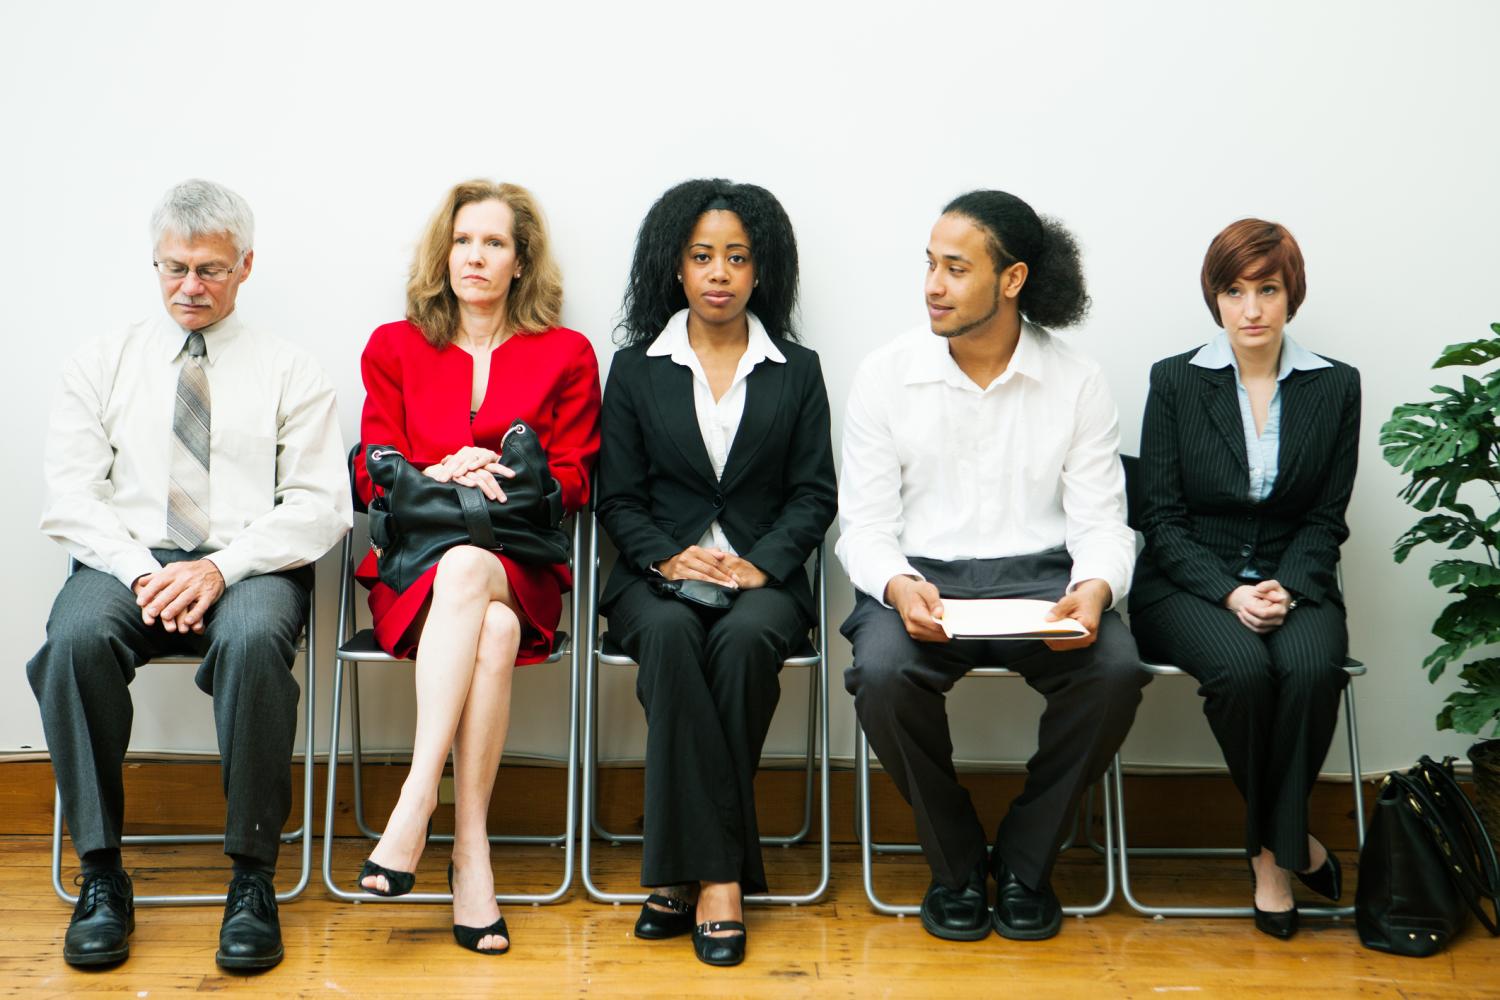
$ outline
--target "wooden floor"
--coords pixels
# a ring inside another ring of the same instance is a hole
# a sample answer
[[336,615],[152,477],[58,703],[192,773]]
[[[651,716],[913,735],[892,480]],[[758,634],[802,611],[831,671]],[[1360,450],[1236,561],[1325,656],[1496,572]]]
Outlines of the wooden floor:
[[[857,852],[837,846],[832,891],[818,906],[751,908],[749,959],[736,969],[710,969],[694,960],[689,940],[637,941],[631,933],[636,908],[594,904],[577,888],[569,901],[555,906],[506,908],[515,948],[505,957],[489,958],[462,951],[452,941],[447,907],[417,904],[346,904],[329,898],[316,874],[307,895],[280,910],[288,959],[271,972],[249,977],[222,973],[213,963],[220,914],[216,908],[140,908],[129,962],[110,970],[86,973],[68,968],[59,955],[69,910],[54,896],[47,873],[49,843],[41,837],[0,837],[0,996],[152,997],[171,992],[216,992],[242,997],[634,997],[661,996],[873,998],[880,997],[1362,997],[1451,998],[1500,997],[1500,944],[1471,927],[1450,951],[1426,960],[1396,958],[1362,949],[1350,923],[1309,922],[1291,943],[1258,935],[1247,920],[1148,920],[1119,903],[1102,918],[1068,918],[1057,939],[1017,944],[993,936],[979,943],[948,943],[927,936],[915,918],[885,918],[871,912],[861,886]],[[1136,886],[1141,898],[1243,905],[1248,896],[1246,878],[1232,861],[1136,861]],[[223,858],[211,847],[128,849],[137,891],[207,891],[202,866],[221,873]],[[517,892],[540,889],[562,859],[554,848],[496,848],[497,877]],[[1101,888],[1099,862],[1085,852],[1072,852],[1060,863],[1056,885],[1065,902],[1080,900]],[[878,883],[889,898],[914,901],[926,884],[925,866],[917,858],[880,859]],[[810,848],[768,851],[774,887],[790,891],[811,878],[815,859]],[[639,849],[599,847],[601,882],[619,889],[633,888]],[[336,842],[335,871],[352,878],[368,843],[344,838]],[[436,845],[420,865],[418,888],[440,888],[448,856]],[[282,867],[295,861],[287,847]]]

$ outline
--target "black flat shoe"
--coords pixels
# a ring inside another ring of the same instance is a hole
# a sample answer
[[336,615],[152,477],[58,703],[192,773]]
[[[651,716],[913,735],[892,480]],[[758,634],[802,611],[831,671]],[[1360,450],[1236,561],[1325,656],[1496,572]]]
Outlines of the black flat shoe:
[[962,889],[951,889],[937,880],[932,881],[923,899],[920,909],[920,917],[923,928],[932,935],[945,940],[964,941],[980,940],[990,935],[991,927],[989,909],[987,905],[983,867],[972,873],[967,884]]
[[[683,899],[652,893],[646,899],[634,928],[634,933],[637,938],[653,940],[667,939],[691,932],[694,926],[695,905]],[[654,909],[653,905],[666,907],[669,912]]]
[[993,919],[994,928],[1003,937],[1013,940],[1043,940],[1053,937],[1060,931],[1062,920],[1062,908],[1049,883],[1040,889],[1032,889],[1020,880],[996,851],[994,857],[994,871],[997,885]]
[[229,970],[254,970],[270,968],[280,963],[284,956],[275,892],[270,879],[258,873],[244,872],[235,875],[230,883],[215,961],[222,968]]
[[[1258,931],[1281,940],[1288,940],[1296,934],[1299,924],[1298,912],[1295,907],[1286,911],[1265,911],[1254,905],[1254,925]],[[1257,881],[1252,862],[1250,868],[1253,894]]]
[[125,960],[129,954],[129,936],[134,930],[133,907],[133,886],[127,873],[122,869],[112,869],[79,876],[80,892],[65,936],[63,954],[65,961],[72,966],[88,967],[114,964]]
[[[494,922],[486,927],[478,928],[457,924],[451,925],[455,941],[462,947],[480,954],[495,956],[506,954],[510,949],[510,937],[503,914]],[[493,935],[504,936],[507,944],[501,948],[480,948],[479,943],[484,937]],[[448,882],[450,893],[453,889],[454,866],[450,861],[448,868]]]
[[[713,966],[732,966],[740,964],[745,958],[747,939],[747,930],[745,924],[739,921],[712,921],[700,924],[693,928],[692,935],[695,954],[700,961]],[[726,937],[713,937],[714,933],[719,931],[739,931],[740,933]]]
[[[358,887],[374,895],[385,897],[399,897],[412,891],[415,883],[415,873],[388,869],[366,858],[357,879]],[[384,890],[364,885],[364,880],[372,875],[385,877],[387,885]]]
[[1320,895],[1334,902],[1338,902],[1341,896],[1342,883],[1341,866],[1335,854],[1331,851],[1327,851],[1325,863],[1313,872],[1295,872],[1296,878],[1305,886]]

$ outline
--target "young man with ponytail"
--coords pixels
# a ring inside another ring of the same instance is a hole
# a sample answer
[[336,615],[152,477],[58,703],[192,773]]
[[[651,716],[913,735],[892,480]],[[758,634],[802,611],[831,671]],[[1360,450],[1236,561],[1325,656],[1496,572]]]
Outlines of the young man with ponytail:
[[[942,939],[979,940],[993,929],[1006,938],[1032,940],[1054,936],[1061,926],[1061,908],[1050,886],[1050,873],[1083,791],[1101,776],[1132,723],[1144,678],[1134,640],[1113,608],[1126,596],[1134,559],[1134,537],[1127,525],[1116,411],[1100,366],[1044,329],[1076,324],[1089,306],[1076,243],[1066,229],[1011,194],[981,189],[948,203],[928,238],[925,294],[930,322],[875,351],[860,366],[849,399],[844,428],[838,554],[857,590],[855,609],[841,629],[854,648],[846,680],[865,734],[915,814],[918,837],[934,877],[920,909],[924,928]],[[1002,821],[987,859],[987,833],[954,769],[944,695],[971,667],[1001,664],[1021,674],[1047,701],[1024,789]],[[1078,620],[1089,632],[1077,640],[950,640],[940,625],[944,599],[1014,597],[1053,600],[1052,616]],[[986,874],[997,881],[993,915],[987,905]]]

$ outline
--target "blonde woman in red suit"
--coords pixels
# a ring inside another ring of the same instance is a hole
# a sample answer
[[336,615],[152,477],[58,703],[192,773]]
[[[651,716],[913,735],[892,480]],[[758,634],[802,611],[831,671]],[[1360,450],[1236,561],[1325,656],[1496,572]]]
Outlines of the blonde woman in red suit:
[[[595,352],[583,334],[558,326],[563,291],[539,208],[528,190],[477,179],[453,187],[426,229],[408,284],[407,320],[376,328],[362,357],[362,374],[367,393],[361,424],[361,442],[392,445],[435,481],[460,483],[502,503],[507,475],[498,454],[505,431],[518,418],[534,427],[570,512],[586,505],[590,473],[599,442],[600,390]],[[566,566],[527,566],[475,546],[457,546],[409,588],[398,593],[379,581],[373,551],[356,574],[368,587],[377,640],[391,654],[415,658],[417,717],[412,764],[382,837],[359,875],[361,887],[391,897],[410,892],[450,746],[454,757],[455,829],[452,870],[455,939],[469,949],[497,955],[510,946],[495,900],[485,819],[509,720],[512,668],[548,657],[560,614],[561,594],[573,584]],[[356,488],[368,503],[372,488],[361,453],[356,460]]]

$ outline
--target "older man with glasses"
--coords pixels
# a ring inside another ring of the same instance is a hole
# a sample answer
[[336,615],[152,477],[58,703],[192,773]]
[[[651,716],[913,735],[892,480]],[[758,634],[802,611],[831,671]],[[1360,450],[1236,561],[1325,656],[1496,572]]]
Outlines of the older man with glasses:
[[242,197],[212,181],[190,180],[171,188],[152,216],[153,260],[166,312],[91,342],[64,365],[45,450],[46,504],[40,527],[79,563],[54,602],[42,648],[28,664],[68,825],[82,865],[82,887],[64,942],[64,960],[83,967],[125,960],[134,923],[132,887],[120,854],[124,800],[122,772],[134,712],[128,686],[139,666],[156,655],[201,655],[195,684],[212,697],[228,809],[224,850],[233,864],[216,962],[225,969],[257,969],[277,965],[283,954],[273,883],[282,830],[291,808],[291,760],[300,688],[290,672],[310,605],[311,563],[339,541],[352,519],[334,389],[312,356],[242,321],[235,308],[238,289],[253,271],[253,216]]

